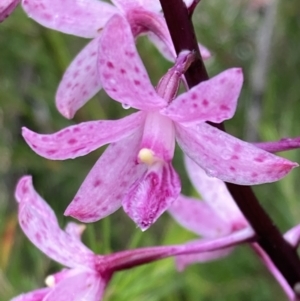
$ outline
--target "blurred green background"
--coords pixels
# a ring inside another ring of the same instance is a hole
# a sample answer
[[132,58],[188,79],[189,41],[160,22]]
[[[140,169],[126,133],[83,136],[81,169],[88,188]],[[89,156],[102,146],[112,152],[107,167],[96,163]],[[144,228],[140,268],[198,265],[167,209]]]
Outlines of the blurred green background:
[[[63,227],[69,219],[63,216],[64,210],[72,199],[81,183],[103,150],[98,150],[85,157],[67,161],[49,161],[34,154],[24,142],[20,134],[21,125],[42,133],[51,133],[71,124],[103,118],[117,118],[129,114],[120,105],[111,101],[102,90],[78,112],[73,120],[66,120],[57,112],[54,103],[55,91],[64,71],[73,58],[88,41],[52,31],[42,27],[28,18],[19,7],[10,18],[0,25],[0,301],[7,300],[16,295],[43,286],[45,277],[61,268],[58,264],[50,260],[29,242],[17,225],[17,207],[13,195],[15,185],[19,177],[25,174],[32,174],[36,188],[55,210]],[[202,0],[193,17],[199,40],[211,50],[213,57],[205,63],[211,76],[229,67],[240,66],[244,69],[245,83],[235,118],[226,123],[227,131],[240,138],[252,141],[275,140],[284,137],[300,135],[299,113],[300,109],[300,5],[299,0],[279,1],[263,1],[270,4],[259,8],[255,5],[261,1],[214,0]],[[182,273],[177,273],[172,258],[116,274],[106,290],[105,300],[208,300],[220,301],[225,300],[281,301],[286,299],[278,285],[248,246],[242,246],[226,259],[214,262],[190,266]],[[196,236],[180,227],[165,213],[157,223],[143,234],[120,209],[108,218],[88,226],[83,238],[84,242],[96,252],[103,253],[135,247],[184,242]],[[300,171],[296,169],[282,181],[272,184],[258,186],[254,189],[261,202],[281,230],[285,231],[300,221],[299,186]],[[154,85],[170,66],[144,37],[137,43]],[[187,178],[183,168],[181,153],[177,150],[174,164],[182,179],[184,193],[196,195]],[[280,154],[300,163],[300,149]]]

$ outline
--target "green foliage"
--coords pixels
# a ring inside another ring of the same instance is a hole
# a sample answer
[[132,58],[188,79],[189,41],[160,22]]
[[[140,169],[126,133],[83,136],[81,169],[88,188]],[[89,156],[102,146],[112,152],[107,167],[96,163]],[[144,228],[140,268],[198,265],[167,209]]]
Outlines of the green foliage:
[[[23,174],[33,174],[36,188],[55,210],[62,225],[67,221],[63,213],[86,175],[103,150],[96,151],[85,157],[67,161],[50,161],[37,156],[29,149],[20,136],[20,126],[26,126],[38,132],[52,132],[71,124],[93,119],[118,118],[128,113],[118,104],[110,100],[103,91],[99,93],[81,109],[71,121],[64,119],[56,110],[54,102],[55,91],[64,70],[87,41],[43,28],[30,19],[19,9],[0,26],[0,300],[4,301],[16,295],[42,286],[47,275],[58,270],[59,265],[51,261],[32,245],[22,233],[16,223],[17,210],[13,194],[17,179]],[[172,258],[116,274],[107,289],[105,300],[140,300],[144,301],[169,300],[235,301],[240,300],[265,301],[269,300],[282,301],[285,297],[276,283],[248,246],[239,247],[229,258],[215,262],[190,266],[184,273],[177,273]],[[241,138],[245,137],[247,113],[252,101],[251,71],[256,59],[255,36],[261,25],[264,14],[249,9],[246,1],[226,0],[202,0],[193,17],[199,40],[212,51],[213,57],[206,63],[210,75],[214,75],[226,68],[242,65],[245,75],[245,83],[236,116],[226,124],[228,132]],[[299,54],[300,8],[298,0],[279,2],[269,58],[270,62],[261,105],[261,118],[256,125],[258,136],[263,140],[276,140],[282,137],[299,135],[300,58]],[[104,220],[87,226],[83,241],[96,252],[106,253],[127,248],[184,242],[196,237],[179,227],[166,213],[147,233],[141,233],[121,210]],[[299,198],[300,188],[298,184],[300,170],[294,170],[288,177],[277,183],[254,187],[259,199],[281,230],[285,231],[300,220]],[[154,85],[170,65],[144,38],[139,41],[139,48]],[[175,166],[182,178],[184,193],[195,194],[183,170],[181,153],[176,151]],[[281,154],[292,160],[300,162],[300,150]]]

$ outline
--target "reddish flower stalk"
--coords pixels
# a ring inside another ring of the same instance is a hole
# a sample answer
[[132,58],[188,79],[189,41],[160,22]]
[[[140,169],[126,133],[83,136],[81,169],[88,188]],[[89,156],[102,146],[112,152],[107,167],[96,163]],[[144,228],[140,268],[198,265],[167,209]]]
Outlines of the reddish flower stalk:
[[[255,231],[258,237],[257,242],[268,255],[275,265],[285,278],[294,291],[300,281],[300,261],[294,248],[289,245],[283,238],[280,232],[268,215],[259,203],[250,186],[249,187],[226,183],[227,187],[232,195],[236,203],[247,219]],[[193,87],[199,83],[208,79],[208,75],[199,52],[192,22],[188,10],[182,0],[160,0],[166,20],[177,54],[186,49],[196,52],[197,58],[185,74],[186,79],[189,87]],[[214,124],[217,128],[225,130],[223,123],[219,124]]]

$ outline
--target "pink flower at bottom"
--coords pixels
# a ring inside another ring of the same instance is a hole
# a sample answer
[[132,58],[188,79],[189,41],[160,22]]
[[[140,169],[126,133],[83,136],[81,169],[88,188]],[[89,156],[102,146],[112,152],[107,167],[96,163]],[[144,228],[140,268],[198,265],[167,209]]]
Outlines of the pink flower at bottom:
[[61,230],[58,224],[55,214],[45,201],[37,194],[32,185],[32,180],[30,176],[25,176],[19,182],[16,189],[16,198],[19,203],[19,214],[18,212],[19,223],[23,231],[34,245],[49,257],[67,267],[61,271],[46,278],[46,283],[49,287],[26,293],[12,299],[12,301],[63,301],[67,300],[78,301],[84,300],[89,301],[98,301],[102,299],[102,295],[111,275],[108,271],[101,274],[96,270],[95,265],[96,257],[91,250],[84,246],[80,240],[80,235],[84,228],[74,223],[69,223],[65,231]]
[[253,239],[253,232],[235,233],[219,240],[201,242],[193,245],[175,245],[148,247],[122,251],[106,255],[98,255],[94,253],[81,243],[80,238],[81,234],[84,230],[84,226],[73,223],[69,223],[64,231],[60,229],[54,212],[35,190],[32,184],[32,180],[30,176],[24,176],[19,181],[16,188],[15,196],[19,204],[19,211],[18,215],[19,223],[24,233],[34,245],[50,258],[56,261],[66,267],[60,271],[47,277],[45,281],[48,287],[22,294],[12,299],[14,301],[101,301],[106,287],[109,281],[115,272],[135,267],[175,255],[216,250],[243,243]]

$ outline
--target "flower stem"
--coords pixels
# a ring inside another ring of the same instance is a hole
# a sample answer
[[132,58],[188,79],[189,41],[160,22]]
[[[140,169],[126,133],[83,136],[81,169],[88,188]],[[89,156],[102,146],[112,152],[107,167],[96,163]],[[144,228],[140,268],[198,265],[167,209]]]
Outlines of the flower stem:
[[[257,242],[260,246],[268,255],[272,261],[291,287],[293,290],[299,282],[300,284],[300,261],[294,248],[287,243],[274,223],[259,203],[251,188],[252,187],[241,186],[229,183],[226,183],[228,189],[232,195],[236,203],[247,219],[257,234]],[[209,78],[199,51],[192,22],[189,16],[189,12],[182,0],[160,0],[168,27],[177,53],[178,54],[183,50],[187,50],[195,51],[196,55],[196,59],[185,74],[188,85],[192,87]],[[225,130],[223,123],[221,124],[212,124],[220,129]]]
[[96,256],[96,269],[100,272],[104,270],[114,272],[131,268],[136,266],[145,264],[169,257],[173,256],[193,254],[219,250],[228,248],[247,242],[255,242],[255,234],[251,227],[246,228],[232,233],[226,236],[218,238],[194,241],[190,243],[179,245],[148,247],[122,251],[103,256]]

